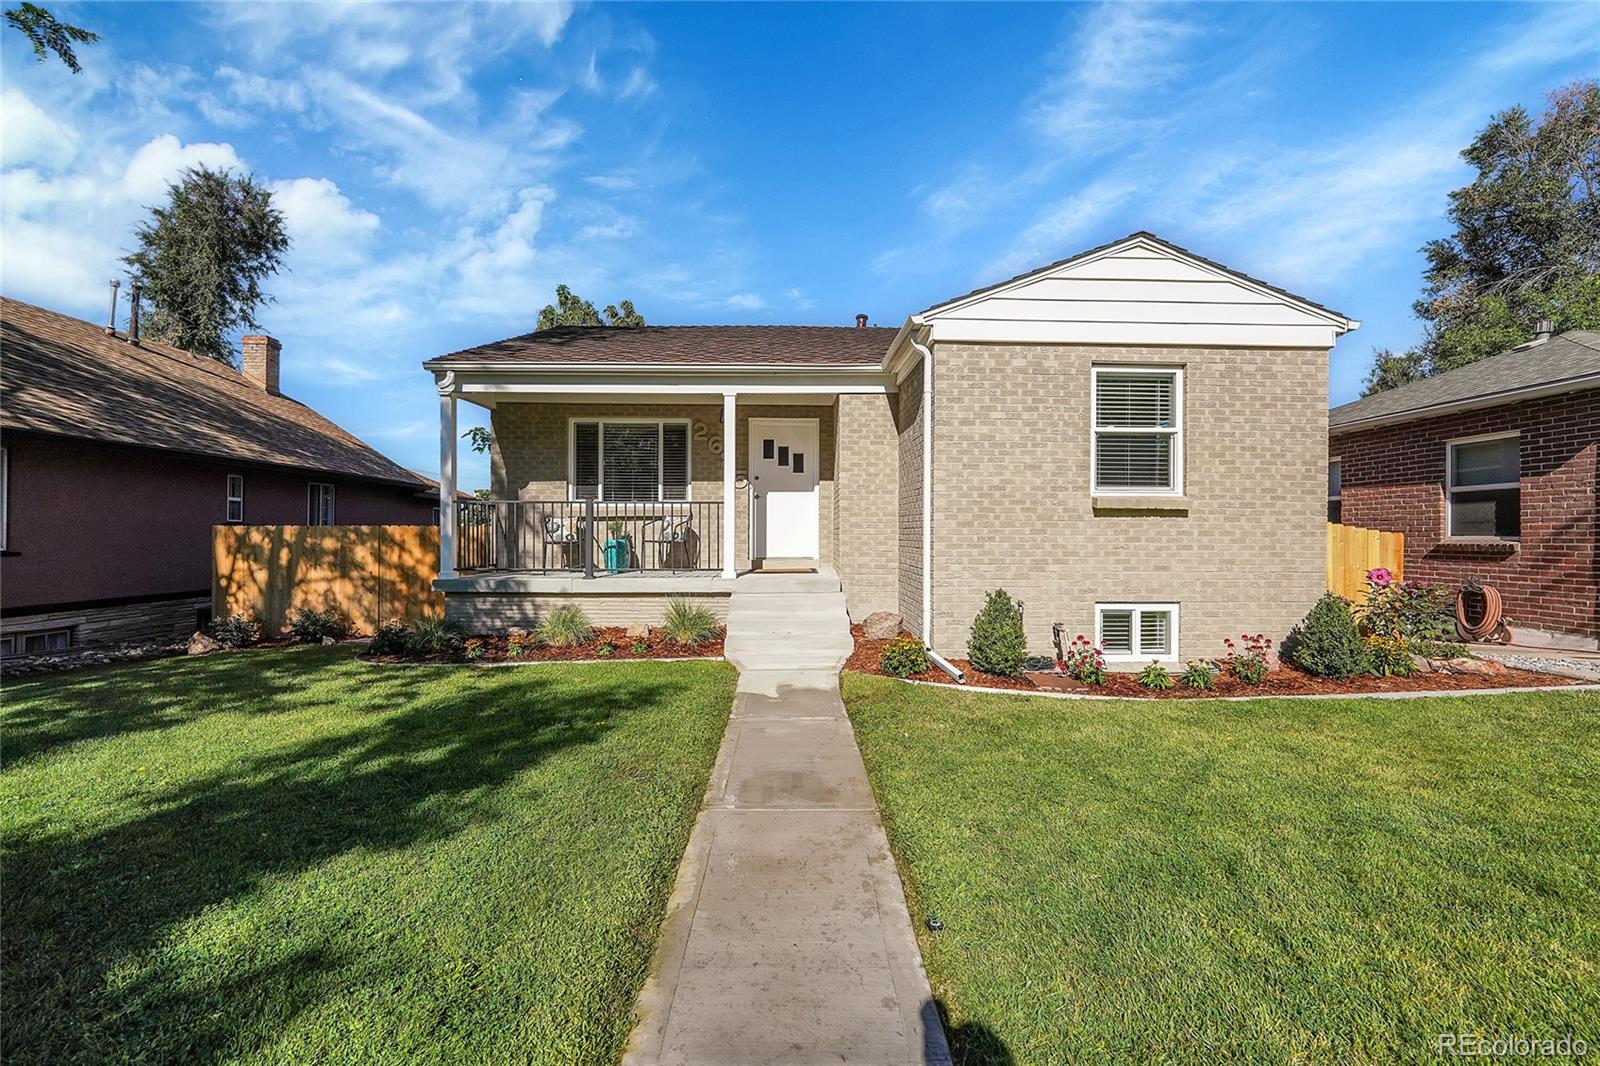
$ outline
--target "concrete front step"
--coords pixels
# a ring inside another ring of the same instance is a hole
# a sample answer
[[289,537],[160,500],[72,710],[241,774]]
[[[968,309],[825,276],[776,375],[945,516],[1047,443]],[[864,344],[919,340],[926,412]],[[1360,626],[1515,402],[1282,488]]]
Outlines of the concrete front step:
[[830,571],[811,574],[781,574],[749,573],[736,578],[735,593],[781,593],[838,592],[843,588],[838,576]]
[[809,575],[750,575],[740,578],[729,604],[725,656],[742,671],[767,670],[815,670],[836,673],[853,649],[844,595],[832,573]]

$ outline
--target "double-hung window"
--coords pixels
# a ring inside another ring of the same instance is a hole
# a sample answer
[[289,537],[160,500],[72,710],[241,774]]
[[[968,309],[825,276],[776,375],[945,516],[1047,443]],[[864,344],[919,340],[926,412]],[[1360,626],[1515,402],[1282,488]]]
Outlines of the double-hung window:
[[1122,367],[1093,367],[1092,491],[1106,495],[1182,495],[1182,370],[1167,368]]
[[1177,660],[1179,609],[1176,603],[1107,603],[1096,606],[1096,643],[1107,661]]
[[687,421],[575,420],[570,423],[569,491],[572,498],[628,502],[684,501],[690,497],[689,425]]
[[1336,524],[1340,523],[1342,515],[1342,461],[1336,458],[1329,461],[1328,468],[1327,522]]
[[334,524],[334,485],[329,483],[313,483],[308,484],[308,511],[307,524],[314,526],[330,526]]
[[229,474],[226,479],[226,519],[228,523],[242,523],[244,519],[244,479],[242,475],[235,475]]
[[1515,433],[1469,438],[1447,442],[1447,532],[1450,537],[1514,540],[1520,538],[1520,441]]

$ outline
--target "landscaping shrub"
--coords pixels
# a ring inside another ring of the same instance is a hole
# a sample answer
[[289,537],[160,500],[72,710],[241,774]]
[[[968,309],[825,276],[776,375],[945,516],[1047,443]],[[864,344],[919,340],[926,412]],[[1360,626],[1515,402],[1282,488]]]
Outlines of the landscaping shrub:
[[469,660],[475,660],[482,659],[486,654],[488,649],[485,641],[481,638],[470,638],[465,641],[463,648],[464,657]]
[[418,655],[457,655],[463,650],[466,637],[461,625],[453,620],[441,619],[425,619],[418,622],[411,634],[407,644],[408,653]]
[[1417,671],[1407,641],[1398,635],[1377,635],[1367,637],[1364,643],[1367,669],[1374,677],[1401,677],[1413,675]]
[[407,654],[410,650],[412,633],[402,621],[390,620],[379,625],[369,645],[369,654],[386,656]]
[[982,672],[1000,676],[1018,676],[1023,673],[1027,656],[1021,611],[1002,588],[991,593],[972,624],[968,645],[968,658],[974,668]]
[[241,648],[257,642],[261,635],[261,624],[241,611],[230,616],[214,620],[210,627],[210,636],[228,648]]
[[287,628],[293,638],[302,643],[319,643],[326,637],[341,639],[346,633],[345,623],[337,611],[332,608],[320,611],[302,607],[293,612],[288,621]]
[[1209,662],[1201,661],[1189,661],[1178,679],[1186,687],[1197,690],[1209,690],[1213,687],[1217,671],[1215,665]]
[[906,635],[900,635],[887,642],[882,650],[881,663],[883,672],[888,675],[902,678],[926,672],[931,666],[925,647],[919,639]]
[[563,605],[551,609],[539,624],[536,631],[539,639],[548,645],[562,647],[586,644],[593,638],[593,628],[585,612],[578,605]]
[[1306,672],[1321,677],[1344,678],[1367,670],[1366,651],[1348,602],[1337,595],[1326,593],[1291,634],[1285,645],[1285,653],[1291,662]]
[[1413,581],[1394,582],[1387,570],[1380,568],[1368,573],[1366,604],[1357,610],[1362,629],[1369,635],[1397,635],[1408,640],[1448,640],[1456,635],[1453,595],[1445,588]]
[[1158,662],[1153,661],[1142,670],[1137,679],[1138,684],[1149,689],[1160,691],[1170,690],[1175,687],[1175,682],[1168,670]]
[[616,643],[609,639],[604,639],[599,641],[596,647],[596,653],[598,657],[610,657],[615,654],[617,647]]
[[635,638],[632,642],[630,647],[633,654],[642,656],[648,653],[650,647],[647,641],[642,638]]
[[687,646],[697,645],[711,639],[716,635],[718,623],[714,614],[706,607],[684,598],[673,597],[669,599],[660,624],[656,627],[670,643]]
[[1103,685],[1106,679],[1105,663],[1102,650],[1094,645],[1086,636],[1080,634],[1072,639],[1060,664],[1061,669],[1070,677],[1089,685]]
[[1252,685],[1260,683],[1269,671],[1268,653],[1273,642],[1262,634],[1251,635],[1245,634],[1240,638],[1243,643],[1243,650],[1231,640],[1225,639],[1224,644],[1228,651],[1221,667],[1244,684]]

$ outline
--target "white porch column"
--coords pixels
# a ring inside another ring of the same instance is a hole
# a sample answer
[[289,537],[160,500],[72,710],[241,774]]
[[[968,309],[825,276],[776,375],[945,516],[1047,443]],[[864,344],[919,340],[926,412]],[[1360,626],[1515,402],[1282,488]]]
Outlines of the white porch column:
[[728,391],[723,393],[723,496],[724,506],[722,556],[722,577],[732,579],[736,574],[736,525],[737,511],[735,495],[735,482],[737,435],[736,408],[736,392]]
[[440,407],[440,560],[438,576],[442,579],[455,577],[455,554],[457,519],[457,413],[453,374],[447,373],[438,380]]

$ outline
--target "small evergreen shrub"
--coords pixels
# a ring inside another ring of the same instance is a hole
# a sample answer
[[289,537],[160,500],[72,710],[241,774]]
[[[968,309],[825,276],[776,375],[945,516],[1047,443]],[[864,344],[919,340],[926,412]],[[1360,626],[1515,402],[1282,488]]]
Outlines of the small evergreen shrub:
[[369,645],[369,653],[373,655],[388,656],[404,655],[409,652],[411,644],[411,631],[402,621],[390,620],[379,625]]
[[1345,678],[1367,670],[1366,651],[1348,601],[1331,593],[1326,593],[1291,634],[1284,651],[1291,662],[1306,672],[1320,677]]
[[1096,686],[1104,684],[1106,679],[1105,663],[1102,650],[1094,645],[1086,636],[1080,634],[1071,641],[1059,666],[1066,675],[1085,684]]
[[346,633],[345,623],[337,611],[332,608],[320,611],[302,607],[293,612],[288,621],[287,628],[292,638],[302,643],[319,643],[326,637],[341,639]]
[[582,645],[593,639],[593,628],[583,609],[576,605],[563,605],[551,609],[539,624],[536,631],[538,638],[546,644],[559,647]]
[[1204,661],[1190,661],[1178,678],[1179,682],[1191,689],[1204,691],[1209,690],[1213,687],[1217,673],[1217,669],[1214,664]]
[[225,647],[234,648],[244,647],[257,642],[261,636],[261,624],[241,611],[230,616],[214,620],[210,628],[210,635]]
[[1138,684],[1146,688],[1159,691],[1164,691],[1173,689],[1176,683],[1167,669],[1157,661],[1153,661],[1142,670],[1137,679]]
[[1407,640],[1397,635],[1384,636],[1368,636],[1364,643],[1364,647],[1368,672],[1377,677],[1399,677],[1410,676],[1417,671]]
[[718,623],[714,614],[706,607],[686,598],[673,597],[668,600],[661,623],[655,628],[671,643],[684,646],[697,645],[713,638],[718,630]]
[[408,642],[408,651],[415,655],[456,655],[462,652],[467,637],[459,623],[446,619],[424,619],[417,623]]
[[1232,640],[1224,639],[1227,652],[1221,667],[1244,684],[1253,685],[1260,683],[1269,671],[1268,653],[1273,642],[1262,634],[1251,635],[1245,634],[1240,638],[1243,643],[1243,649]]
[[1003,588],[989,594],[985,604],[975,618],[968,641],[968,658],[974,668],[982,672],[1000,676],[1018,676],[1023,673],[1027,657],[1021,612]]
[[884,673],[896,677],[902,678],[926,672],[931,665],[924,646],[920,640],[908,635],[901,635],[890,640],[883,647],[881,658],[881,666]]

